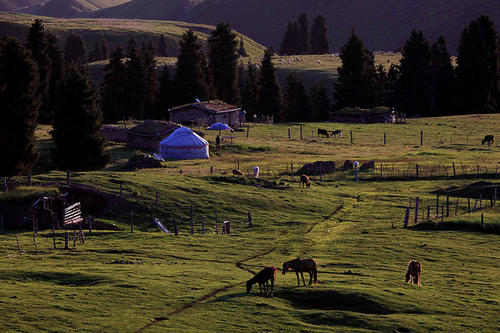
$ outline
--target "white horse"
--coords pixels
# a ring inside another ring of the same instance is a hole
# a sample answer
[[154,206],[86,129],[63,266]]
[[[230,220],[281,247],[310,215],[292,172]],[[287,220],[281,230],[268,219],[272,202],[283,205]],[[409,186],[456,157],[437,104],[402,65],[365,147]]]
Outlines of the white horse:
[[253,168],[254,176],[255,178],[259,178],[259,172],[260,170],[258,166],[256,166]]

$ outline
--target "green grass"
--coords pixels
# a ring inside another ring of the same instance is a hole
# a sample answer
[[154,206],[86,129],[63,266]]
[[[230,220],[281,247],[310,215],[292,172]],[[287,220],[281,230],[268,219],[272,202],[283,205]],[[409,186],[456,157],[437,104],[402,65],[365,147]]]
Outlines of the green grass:
[[[410,228],[402,229],[408,198],[420,197],[420,207],[430,206],[433,213],[437,193],[445,193],[451,189],[465,189],[478,182],[499,182],[481,176],[469,179],[459,178],[378,180],[367,176],[357,183],[353,181],[352,174],[325,176],[323,183],[315,176],[311,189],[303,189],[284,172],[291,161],[296,169],[303,163],[318,160],[335,160],[338,164],[346,158],[395,164],[402,168],[417,162],[423,165],[449,165],[453,161],[473,166],[478,159],[494,170],[500,155],[496,145],[489,148],[480,145],[481,135],[498,133],[499,115],[411,119],[405,125],[308,123],[303,126],[304,141],[298,139],[298,125],[288,124],[250,126],[250,138],[236,131],[233,147],[270,147],[270,150],[223,148],[207,161],[169,161],[166,168],[131,172],[117,171],[127,154],[127,148],[113,143],[123,151],[113,157],[112,166],[103,171],[72,173],[72,181],[97,187],[116,195],[122,182],[124,201],[96,219],[119,225],[124,231],[96,231],[86,234],[86,243],[63,251],[63,231],[56,231],[58,249],[52,251],[48,231],[40,231],[37,241],[39,254],[35,254],[31,231],[18,233],[22,254],[18,253],[15,234],[8,231],[0,232],[0,328],[4,331],[110,331],[133,332],[217,290],[222,291],[147,328],[144,332],[236,332],[344,332],[348,331],[421,332],[436,331],[459,332],[494,332],[500,330],[500,302],[498,234],[477,227],[481,212],[467,214],[467,201],[461,196],[455,217],[455,196],[451,194],[452,217],[445,218],[443,228],[431,226],[437,219],[414,227],[414,209],[410,217]],[[245,293],[243,282],[262,266],[275,265],[279,270],[282,263],[298,256],[315,258],[319,265],[319,285],[297,288],[294,273],[277,276],[275,297],[267,298]],[[355,145],[351,145],[349,138],[319,139],[311,137],[311,131],[320,126],[331,130],[341,127],[345,134],[353,129]],[[404,284],[406,265],[412,257],[423,264],[422,286]],[[65,172],[45,170],[32,176],[36,185],[65,181]],[[264,174],[262,181],[232,176],[231,171],[238,161],[245,174],[258,164]],[[231,220],[234,233],[230,235],[215,235],[215,207],[221,220]],[[180,229],[179,237],[159,232],[152,222],[156,216],[172,231],[174,218]],[[484,224],[498,227],[500,216],[498,207],[484,210]],[[193,203],[196,235],[190,235],[189,215]],[[46,127],[37,132],[44,145],[50,145]],[[130,208],[134,210],[135,233],[129,233]],[[235,263],[271,250],[268,254],[243,262],[240,270]],[[247,227],[247,212],[252,212],[254,228]],[[160,195],[159,209],[154,208],[155,192]],[[424,147],[419,146],[420,130],[424,130]],[[384,131],[389,134],[386,147],[381,141]],[[208,233],[199,233],[204,219]],[[475,225],[469,229],[460,224],[464,221]],[[292,128],[292,140],[288,140],[287,127]],[[212,141],[217,133],[207,133],[208,139]],[[215,166],[215,175],[209,175],[210,166]],[[469,135],[469,146],[465,143],[464,133]],[[447,142],[439,143],[441,136],[447,137]]]

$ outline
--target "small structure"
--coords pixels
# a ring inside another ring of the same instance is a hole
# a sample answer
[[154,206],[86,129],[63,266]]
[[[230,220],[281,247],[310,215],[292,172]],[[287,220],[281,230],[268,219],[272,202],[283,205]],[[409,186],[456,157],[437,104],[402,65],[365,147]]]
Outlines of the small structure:
[[127,144],[132,147],[149,150],[158,151],[161,141],[165,139],[177,129],[181,126],[173,122],[169,122],[152,120],[145,120],[144,122],[128,130],[127,131]]
[[240,119],[239,114],[242,109],[219,100],[211,100],[202,102],[186,104],[169,109],[170,115],[170,120],[177,123],[186,124],[194,124],[198,126],[208,126],[218,122],[223,122],[234,128],[240,126]]
[[209,143],[204,139],[190,129],[185,127],[180,127],[160,143],[159,152],[162,157],[166,159],[209,159]]
[[210,130],[220,130],[218,131],[225,130],[233,130],[227,124],[218,122],[220,123],[215,123],[211,125],[211,126],[206,129]]

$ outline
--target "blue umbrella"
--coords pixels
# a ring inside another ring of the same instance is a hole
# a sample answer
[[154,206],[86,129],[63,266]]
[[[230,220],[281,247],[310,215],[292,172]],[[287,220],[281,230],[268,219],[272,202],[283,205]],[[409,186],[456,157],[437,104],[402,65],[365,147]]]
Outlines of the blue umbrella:
[[212,130],[233,130],[227,124],[218,122],[220,123],[217,123],[213,124],[207,129]]

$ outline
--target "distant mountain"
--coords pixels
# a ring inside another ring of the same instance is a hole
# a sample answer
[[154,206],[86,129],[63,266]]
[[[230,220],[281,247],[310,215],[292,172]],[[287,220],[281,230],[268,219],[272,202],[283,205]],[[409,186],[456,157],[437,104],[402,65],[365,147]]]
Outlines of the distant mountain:
[[277,50],[289,19],[295,19],[302,10],[309,14],[310,21],[320,12],[328,18],[330,44],[333,50],[338,50],[346,40],[353,27],[371,50],[395,50],[402,46],[413,28],[422,29],[428,39],[433,40],[442,34],[447,38],[451,52],[456,50],[459,35],[464,26],[481,14],[489,15],[500,29],[500,0],[494,0],[134,0],[121,5],[83,14],[92,17],[125,18],[176,20],[208,24],[215,24],[221,21],[229,21],[234,28],[265,45],[272,45]]
[[0,0],[0,11],[24,11],[30,8],[34,7],[38,8],[42,6],[49,1],[47,0]]
[[101,10],[108,7],[112,7],[117,6],[131,0],[50,0],[42,7],[35,14],[46,16],[57,17],[71,17],[78,16],[82,13]]

